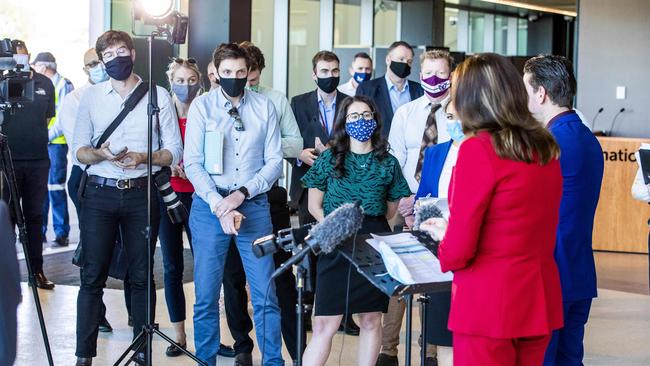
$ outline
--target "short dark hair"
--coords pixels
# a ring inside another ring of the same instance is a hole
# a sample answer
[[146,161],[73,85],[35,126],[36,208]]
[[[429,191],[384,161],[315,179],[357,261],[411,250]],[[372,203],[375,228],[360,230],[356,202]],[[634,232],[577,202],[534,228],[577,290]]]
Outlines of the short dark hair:
[[357,59],[357,58],[361,58],[370,60],[372,64],[372,59],[368,53],[364,52],[359,52],[355,54],[353,58],[353,61]]
[[247,41],[243,41],[238,45],[243,48],[246,52],[249,60],[250,65],[249,67],[251,71],[257,70],[262,71],[265,67],[265,59],[263,54],[261,50],[251,42]]
[[404,41],[394,41],[389,47],[387,53],[389,53],[393,50],[401,46],[401,47],[405,47],[408,49],[414,54],[414,50],[412,46],[408,43]]
[[524,73],[528,73],[531,75],[530,80],[530,84],[536,92],[540,86],[544,87],[551,101],[558,106],[563,107],[571,108],[573,104],[573,99],[576,93],[577,85],[571,62],[566,58],[562,56],[552,55],[541,55],[527,60],[524,66]]
[[223,60],[230,59],[244,59],[246,64],[246,68],[250,68],[251,64],[245,49],[239,45],[235,43],[222,43],[217,47],[213,53],[213,60],[216,70],[218,71],[220,64]]
[[129,50],[135,49],[133,40],[127,32],[114,30],[110,30],[103,33],[96,41],[95,50],[99,59],[102,60],[102,55],[103,51],[107,48],[115,45],[121,42],[123,42]]
[[320,61],[331,62],[336,61],[340,66],[340,61],[337,55],[334,53],[330,51],[323,51],[325,50],[317,52],[312,59],[312,70],[316,70],[317,63]]

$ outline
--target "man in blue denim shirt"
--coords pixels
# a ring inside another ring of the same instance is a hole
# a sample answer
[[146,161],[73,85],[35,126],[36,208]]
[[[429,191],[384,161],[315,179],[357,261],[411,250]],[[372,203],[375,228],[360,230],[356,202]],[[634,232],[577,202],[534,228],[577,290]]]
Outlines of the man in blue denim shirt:
[[[197,356],[211,365],[215,365],[220,339],[218,303],[226,256],[233,236],[242,260],[251,291],[258,345],[263,351],[264,365],[284,365],[281,354],[280,315],[274,283],[269,280],[275,268],[272,256],[257,258],[252,254],[251,242],[272,232],[270,212],[266,193],[282,174],[282,156],[280,132],[273,105],[265,96],[244,90],[249,68],[245,50],[235,44],[221,44],[215,52],[213,58],[220,87],[196,98],[189,110],[186,130],[184,161],[186,175],[195,187],[196,195],[190,214],[190,226],[193,236],[195,287],[194,325]],[[218,175],[211,165],[206,167],[206,148],[214,143],[211,132],[221,132],[223,136],[223,159],[222,172]],[[252,365],[251,354],[239,354],[234,364]],[[268,289],[268,299],[264,301]]]

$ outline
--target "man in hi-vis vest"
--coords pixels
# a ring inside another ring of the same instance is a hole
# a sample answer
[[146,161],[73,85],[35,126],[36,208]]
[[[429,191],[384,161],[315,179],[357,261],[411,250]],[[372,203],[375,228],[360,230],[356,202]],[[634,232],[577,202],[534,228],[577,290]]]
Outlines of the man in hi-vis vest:
[[[47,241],[46,237],[48,218],[48,212],[51,204],[54,231],[56,236],[55,241],[58,246],[68,246],[68,235],[70,230],[66,191],[65,188],[67,168],[67,159],[68,147],[64,136],[60,136],[50,141],[48,146],[48,150],[50,162],[50,167],[48,183],[48,189],[49,193],[46,197],[43,208],[43,242]],[[74,89],[73,84],[57,72],[57,67],[56,60],[52,54],[48,52],[42,52],[37,55],[32,65],[35,71],[49,77],[55,88],[55,96],[56,116],[49,121],[48,128],[51,128],[55,124],[63,98]]]

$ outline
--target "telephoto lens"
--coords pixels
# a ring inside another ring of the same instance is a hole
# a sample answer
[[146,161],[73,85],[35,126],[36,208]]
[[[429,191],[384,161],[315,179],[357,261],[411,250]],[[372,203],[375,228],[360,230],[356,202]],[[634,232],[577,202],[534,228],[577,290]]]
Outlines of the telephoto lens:
[[169,168],[164,168],[155,174],[154,179],[155,184],[167,208],[167,213],[172,223],[177,224],[185,222],[189,215],[187,210],[176,193],[171,186],[170,179]]

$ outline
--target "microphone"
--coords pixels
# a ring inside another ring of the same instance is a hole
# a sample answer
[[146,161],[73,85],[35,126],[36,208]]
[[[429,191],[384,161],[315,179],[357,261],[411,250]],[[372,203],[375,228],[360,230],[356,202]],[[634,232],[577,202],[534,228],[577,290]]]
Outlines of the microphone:
[[14,58],[12,57],[0,57],[0,71],[13,70],[16,66],[16,62]]
[[311,251],[317,255],[321,253],[327,254],[332,252],[339,244],[353,235],[361,228],[363,220],[363,212],[360,206],[360,201],[353,204],[346,204],[341,206],[332,212],[321,222],[314,226],[309,235],[305,238],[303,248],[276,269],[270,279],[274,279],[291,267],[299,262]]
[[611,137],[615,125],[618,117],[621,113],[625,112],[626,109],[623,106],[614,117],[611,126],[610,124],[610,128],[606,135]]
[[423,200],[419,201],[415,209],[415,220],[413,230],[418,231],[420,224],[430,218],[439,218],[444,217],[442,212],[438,206],[436,205],[434,200],[428,199],[430,200]]
[[594,129],[596,124],[596,120],[599,115],[604,111],[604,108],[602,106],[597,112],[592,119],[592,121],[591,126],[593,132]]

